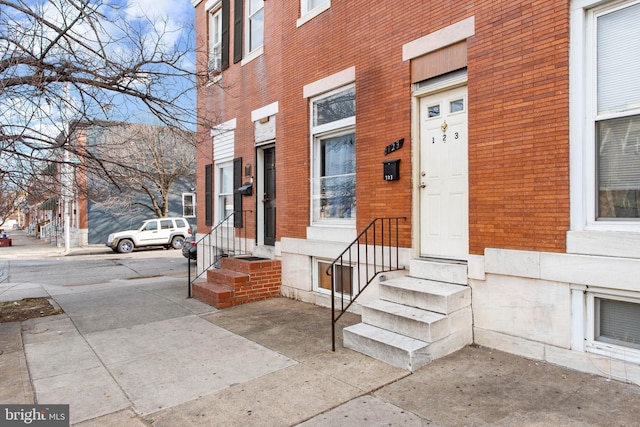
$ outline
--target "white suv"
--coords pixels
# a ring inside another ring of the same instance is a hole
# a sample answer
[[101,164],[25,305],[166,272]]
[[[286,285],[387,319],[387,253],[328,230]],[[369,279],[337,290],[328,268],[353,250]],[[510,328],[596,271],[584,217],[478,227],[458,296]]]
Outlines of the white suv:
[[115,252],[126,253],[130,252],[135,248],[149,246],[163,246],[167,248],[181,249],[184,243],[185,238],[191,234],[191,230],[189,224],[185,218],[158,218],[143,221],[137,229],[130,230],[109,234],[106,244],[109,247]]

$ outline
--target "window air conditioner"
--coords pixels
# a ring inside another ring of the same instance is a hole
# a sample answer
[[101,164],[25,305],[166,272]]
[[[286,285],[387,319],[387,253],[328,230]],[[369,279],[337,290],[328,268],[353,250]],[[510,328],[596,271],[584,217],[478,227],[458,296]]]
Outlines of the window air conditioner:
[[208,71],[211,76],[221,73],[221,57],[217,56],[209,59],[208,66]]

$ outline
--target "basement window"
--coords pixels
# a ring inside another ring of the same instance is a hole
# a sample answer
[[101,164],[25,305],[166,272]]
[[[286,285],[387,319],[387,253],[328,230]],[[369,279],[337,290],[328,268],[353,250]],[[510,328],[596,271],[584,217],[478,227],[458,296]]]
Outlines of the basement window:
[[596,314],[596,341],[640,350],[640,304],[624,301],[620,301],[602,298],[596,298],[595,301],[596,306],[595,310]]
[[331,261],[323,260],[317,260],[316,265],[316,286],[317,290],[331,292],[332,282],[333,275],[334,276],[336,277],[334,291],[337,293],[341,293],[349,295],[353,295],[353,267],[346,265],[333,265],[333,274],[332,276],[326,274],[327,269],[331,267]]
[[634,363],[640,363],[640,299],[636,293],[619,291],[617,294],[610,290],[603,289],[597,292],[587,292],[587,334],[586,347],[589,352]]

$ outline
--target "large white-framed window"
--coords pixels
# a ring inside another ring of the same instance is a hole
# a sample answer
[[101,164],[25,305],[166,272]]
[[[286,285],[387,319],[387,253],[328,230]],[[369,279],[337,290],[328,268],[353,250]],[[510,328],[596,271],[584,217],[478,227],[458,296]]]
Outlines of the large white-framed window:
[[354,225],[356,217],[356,181],[355,90],[355,85],[349,85],[311,99],[311,138],[312,142],[311,153],[312,177],[311,202],[312,224]]
[[246,39],[247,55],[255,51],[263,46],[264,38],[264,0],[246,0]]
[[640,300],[633,294],[628,292],[605,290],[591,289],[586,293],[587,309],[587,326],[586,347],[587,351],[604,356],[640,364]]
[[592,58],[595,75],[595,98],[593,102],[594,131],[596,156],[596,221],[629,220],[638,221],[640,217],[640,83],[638,79],[640,72],[640,63],[636,55],[629,55],[629,52],[640,52],[640,1],[617,3],[594,11],[592,21],[593,36],[596,43]]
[[183,193],[182,196],[183,217],[196,217],[196,197],[195,193]]
[[640,73],[640,61],[628,52],[640,52],[640,0],[609,1],[605,3],[588,0],[574,0],[572,10],[572,35],[571,80],[572,198],[572,230],[612,231],[629,231],[640,232],[640,82],[637,78]]
[[208,70],[211,77],[221,72],[222,66],[222,9],[219,4],[218,7],[208,12],[209,30],[209,53]]
[[298,27],[309,21],[323,12],[327,10],[331,7],[331,0],[301,0],[300,13],[300,17],[297,21],[297,25]]

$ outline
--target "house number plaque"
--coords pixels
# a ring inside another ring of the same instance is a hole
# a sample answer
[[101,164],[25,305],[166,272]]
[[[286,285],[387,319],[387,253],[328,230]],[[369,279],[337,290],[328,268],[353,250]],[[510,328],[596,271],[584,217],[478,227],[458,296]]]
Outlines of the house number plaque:
[[385,155],[387,155],[403,147],[404,142],[404,138],[402,138],[390,144],[385,147]]

